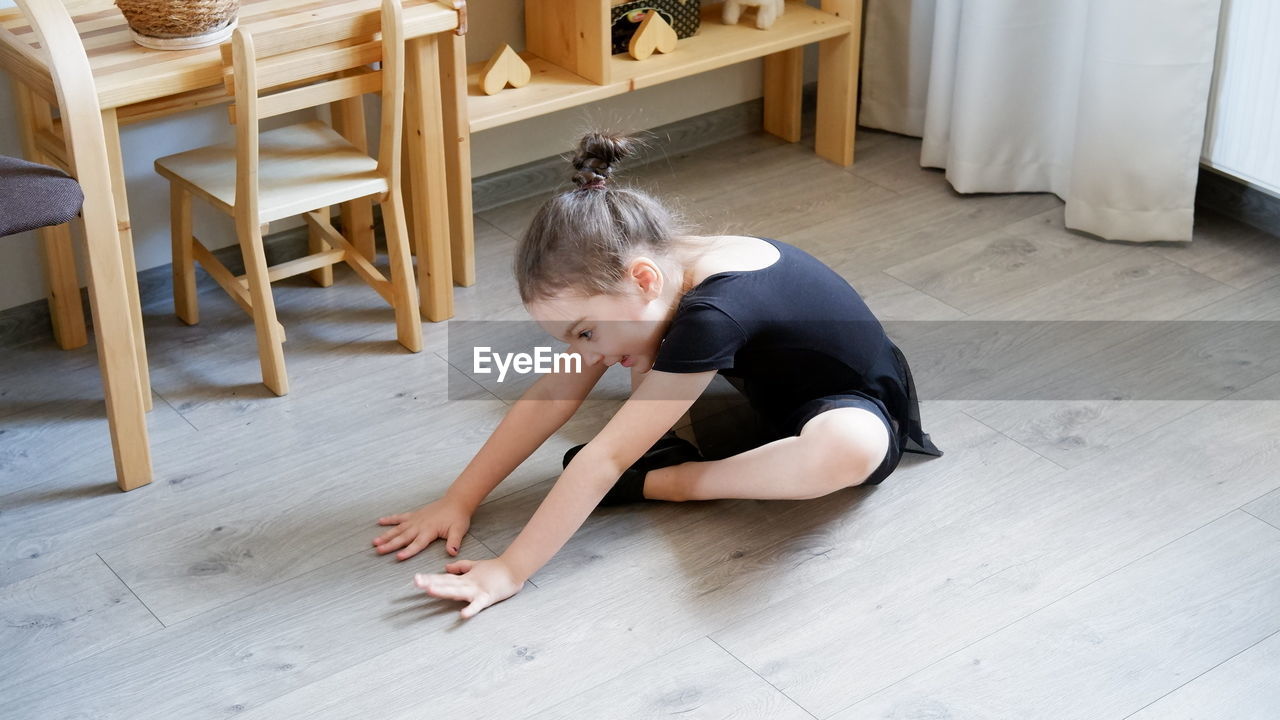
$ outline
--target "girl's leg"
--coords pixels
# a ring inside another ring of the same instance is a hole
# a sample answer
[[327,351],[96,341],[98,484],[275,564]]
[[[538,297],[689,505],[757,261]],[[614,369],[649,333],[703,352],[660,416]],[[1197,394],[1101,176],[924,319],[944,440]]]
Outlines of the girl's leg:
[[798,436],[784,438],[721,460],[690,463],[650,471],[645,478],[644,494],[646,498],[673,501],[724,499],[807,499],[819,497],[839,489],[860,484],[880,465],[889,449],[889,433],[880,417],[862,408],[842,407],[820,413],[806,423]]

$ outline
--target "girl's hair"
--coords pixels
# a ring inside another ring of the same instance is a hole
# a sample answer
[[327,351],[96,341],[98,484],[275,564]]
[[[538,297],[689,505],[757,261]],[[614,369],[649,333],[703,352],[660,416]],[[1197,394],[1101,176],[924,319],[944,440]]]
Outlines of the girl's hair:
[[652,253],[656,259],[670,255],[675,248],[677,235],[684,231],[676,215],[641,190],[617,186],[612,177],[621,161],[635,154],[641,144],[638,139],[621,134],[594,132],[582,137],[572,164],[575,171],[572,178],[578,188],[558,194],[540,207],[518,246],[514,269],[522,303],[545,299],[566,290],[591,295],[615,292],[624,273],[626,263],[639,253]]

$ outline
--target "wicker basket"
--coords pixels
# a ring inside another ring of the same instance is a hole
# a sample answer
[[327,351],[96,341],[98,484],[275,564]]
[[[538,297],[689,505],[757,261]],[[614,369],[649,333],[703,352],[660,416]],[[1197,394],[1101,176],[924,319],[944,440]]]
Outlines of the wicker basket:
[[159,49],[189,49],[218,44],[229,38],[236,25],[239,0],[115,0],[130,26],[135,42],[145,47]]

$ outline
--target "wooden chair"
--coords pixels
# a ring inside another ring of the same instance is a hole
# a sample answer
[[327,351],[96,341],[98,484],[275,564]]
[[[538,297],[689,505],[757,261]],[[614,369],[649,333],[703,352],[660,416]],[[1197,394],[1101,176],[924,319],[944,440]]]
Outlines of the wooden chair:
[[[224,45],[224,79],[234,99],[235,144],[193,150],[156,160],[156,171],[170,180],[175,306],[178,318],[191,325],[198,321],[194,266],[196,260],[254,320],[264,385],[280,396],[289,391],[282,350],[284,332],[277,320],[269,282],[305,273],[324,286],[333,265],[343,261],[394,308],[399,343],[412,352],[421,351],[422,332],[401,194],[401,136],[403,120],[404,48],[400,0],[383,0],[379,24],[361,19],[329,20],[255,36],[242,28],[235,32],[229,53]],[[259,133],[259,119],[376,92],[381,92],[381,130],[376,160],[318,120]],[[329,206],[367,197],[381,204],[391,280],[329,223]],[[191,197],[194,193],[233,217],[247,274],[237,278],[191,234]],[[311,254],[268,268],[262,241],[262,226],[272,221],[303,214],[312,232]]]
[[[127,272],[118,232],[107,147],[97,93],[86,51],[63,3],[44,0],[17,0],[17,5],[29,21],[40,43],[43,65],[49,69],[59,109],[64,155],[47,158],[62,165],[83,187],[82,216],[89,275],[89,296],[118,484],[123,491],[151,483],[152,469],[145,414],[150,398],[140,370],[141,337],[135,338],[133,320],[135,309],[129,289],[132,275]],[[38,219],[42,223],[60,219],[55,212]]]

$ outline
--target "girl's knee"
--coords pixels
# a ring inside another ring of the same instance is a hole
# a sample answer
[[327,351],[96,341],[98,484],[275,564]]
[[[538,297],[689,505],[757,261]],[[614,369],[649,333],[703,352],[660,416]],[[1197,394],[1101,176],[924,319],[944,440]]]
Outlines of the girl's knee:
[[861,484],[879,467],[888,452],[890,438],[883,422],[877,415],[860,408],[839,408],[819,414],[805,424],[800,435],[812,445],[815,463],[814,472],[821,480],[818,484],[826,493]]

